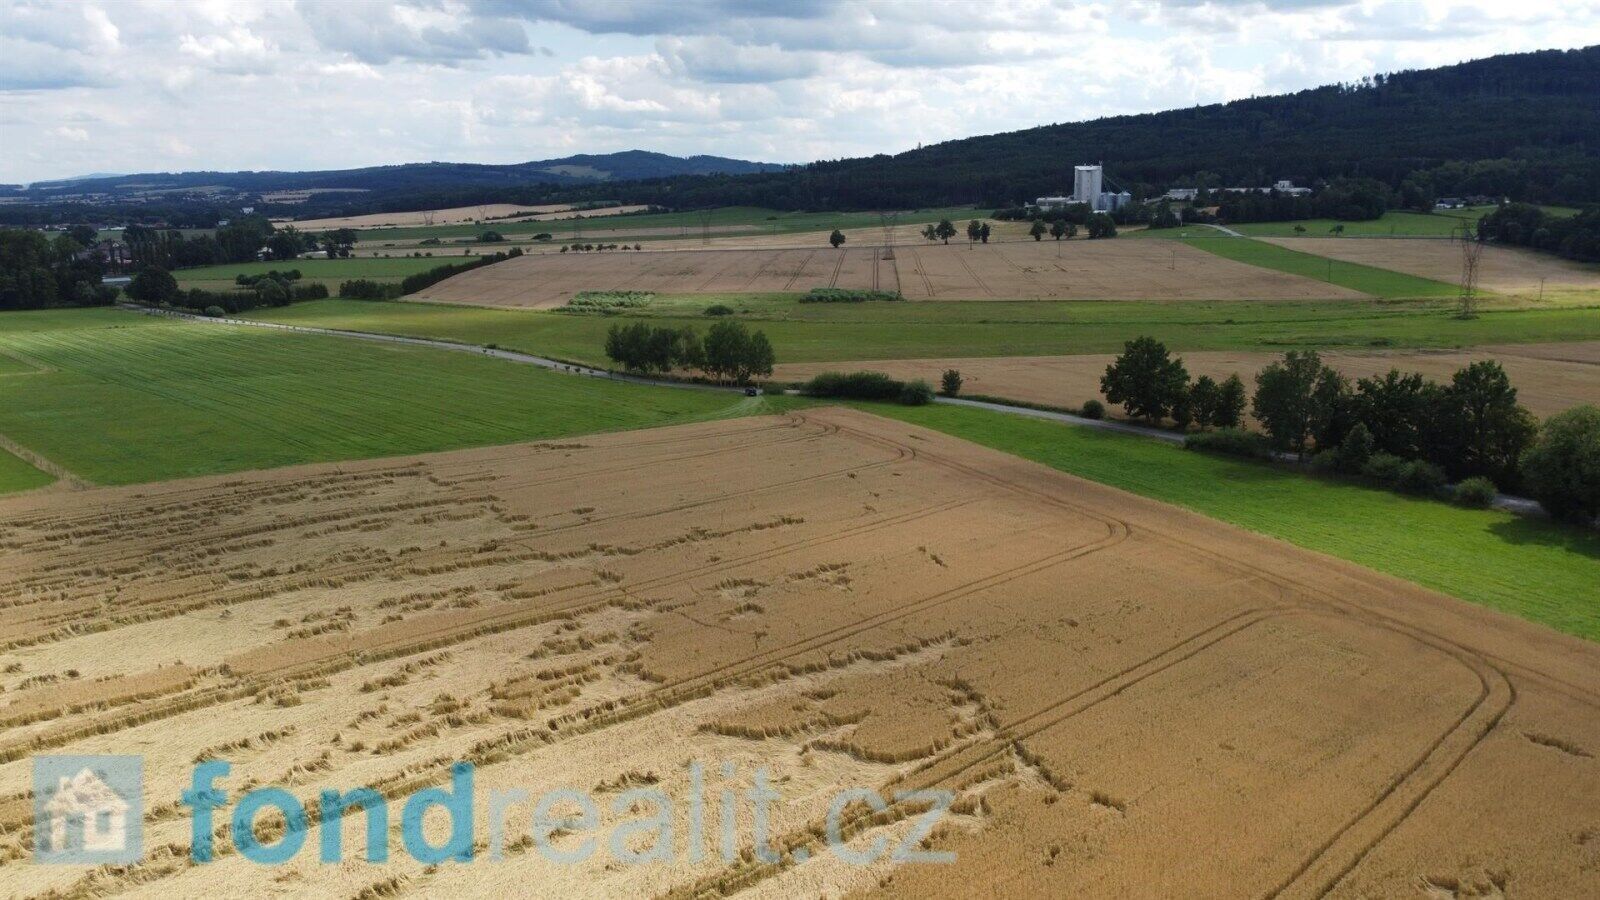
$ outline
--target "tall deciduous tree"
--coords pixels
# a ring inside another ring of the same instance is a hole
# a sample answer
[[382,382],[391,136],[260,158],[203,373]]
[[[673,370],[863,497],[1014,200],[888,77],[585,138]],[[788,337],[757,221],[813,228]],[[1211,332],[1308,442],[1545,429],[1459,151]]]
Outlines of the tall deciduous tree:
[[1517,403],[1517,391],[1498,362],[1484,359],[1456,372],[1451,383],[1440,393],[1445,407],[1441,415],[1449,443],[1448,450],[1439,461],[1454,478],[1484,475],[1503,487],[1515,479],[1519,459],[1532,442],[1537,431],[1537,424],[1530,413]]
[[1275,361],[1261,370],[1256,377],[1257,389],[1252,401],[1252,414],[1260,421],[1278,449],[1303,454],[1311,437],[1314,420],[1314,406],[1313,393],[1324,368],[1316,351],[1289,351],[1281,361]]
[[1546,421],[1536,441],[1522,458],[1522,472],[1530,494],[1541,503],[1553,517],[1591,523],[1600,513],[1600,409],[1592,405],[1584,405],[1559,413]]
[[1107,369],[1101,380],[1101,389],[1109,402],[1122,404],[1129,415],[1157,422],[1169,415],[1176,405],[1185,402],[1188,388],[1188,373],[1181,360],[1172,358],[1164,344],[1151,337],[1145,336],[1125,343],[1124,351]]

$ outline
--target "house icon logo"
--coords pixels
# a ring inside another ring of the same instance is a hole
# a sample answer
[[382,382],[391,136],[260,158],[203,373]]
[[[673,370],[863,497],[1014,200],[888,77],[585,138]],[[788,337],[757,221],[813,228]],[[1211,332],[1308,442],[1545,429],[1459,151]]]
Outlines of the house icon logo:
[[35,861],[45,863],[91,864],[136,862],[142,855],[143,783],[142,758],[135,756],[40,756],[33,760]]

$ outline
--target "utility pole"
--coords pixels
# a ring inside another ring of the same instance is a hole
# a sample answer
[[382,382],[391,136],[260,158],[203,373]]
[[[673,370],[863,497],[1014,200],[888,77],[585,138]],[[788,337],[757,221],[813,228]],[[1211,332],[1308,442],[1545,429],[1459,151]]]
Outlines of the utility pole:
[[1471,226],[1464,223],[1457,231],[1457,236],[1461,242],[1463,255],[1457,318],[1471,319],[1476,317],[1476,292],[1479,265],[1483,244],[1471,230]]

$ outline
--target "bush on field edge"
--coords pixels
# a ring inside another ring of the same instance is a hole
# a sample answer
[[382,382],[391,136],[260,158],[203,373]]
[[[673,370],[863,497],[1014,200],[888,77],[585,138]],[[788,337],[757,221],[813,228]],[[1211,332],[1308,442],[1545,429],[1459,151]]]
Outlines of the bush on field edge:
[[925,381],[902,382],[881,372],[860,371],[851,373],[829,372],[820,373],[800,387],[803,395],[815,397],[886,401],[891,400],[910,405],[921,405],[932,402],[934,394],[931,386]]

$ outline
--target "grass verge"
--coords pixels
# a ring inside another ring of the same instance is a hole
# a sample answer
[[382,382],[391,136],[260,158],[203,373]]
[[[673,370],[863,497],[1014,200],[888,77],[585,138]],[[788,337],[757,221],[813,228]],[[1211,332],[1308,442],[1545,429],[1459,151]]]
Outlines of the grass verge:
[[868,403],[867,411],[937,430],[1048,465],[1062,471],[1176,505],[1313,550],[1334,556],[1590,640],[1600,640],[1600,607],[1593,602],[1595,585],[1600,583],[1600,535],[1498,510],[1473,510],[1348,483],[1325,480],[1263,464],[1188,451],[1158,441],[976,409],[939,405],[918,408]]

